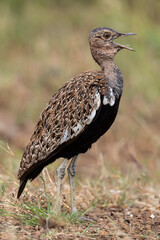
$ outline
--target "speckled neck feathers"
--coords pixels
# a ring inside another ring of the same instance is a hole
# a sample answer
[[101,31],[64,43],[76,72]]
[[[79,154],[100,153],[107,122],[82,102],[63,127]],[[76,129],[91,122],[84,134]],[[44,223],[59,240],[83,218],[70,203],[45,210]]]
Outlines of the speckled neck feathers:
[[122,95],[123,85],[123,80],[122,75],[119,69],[114,62],[114,59],[107,59],[107,61],[103,62],[102,67],[101,65],[102,69],[102,70],[104,73],[105,78],[106,78],[109,85],[113,90],[117,98],[118,97],[121,95]]
[[103,54],[101,53],[101,49],[94,49],[92,46],[91,48],[91,53],[94,59],[100,66],[105,77],[106,81],[106,82],[114,91],[117,97],[121,95],[122,94],[123,84],[123,80],[122,75],[119,69],[115,63],[114,61],[114,57],[112,56],[108,56],[107,54]]

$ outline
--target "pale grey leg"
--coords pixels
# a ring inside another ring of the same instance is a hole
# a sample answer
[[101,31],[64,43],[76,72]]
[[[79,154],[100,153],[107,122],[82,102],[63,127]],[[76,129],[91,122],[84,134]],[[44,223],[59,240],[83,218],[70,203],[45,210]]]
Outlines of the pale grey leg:
[[74,179],[76,171],[75,170],[77,161],[77,157],[79,156],[74,156],[76,157],[73,157],[67,170],[68,170],[68,173],[70,185],[71,203],[71,212],[72,214],[76,212],[77,212],[76,206],[75,191],[75,186]]
[[56,171],[57,175],[57,193],[55,206],[54,208],[57,213],[60,212],[61,205],[62,189],[62,181],[65,175],[65,171],[68,161],[67,159],[64,159],[61,164],[57,169]]
[[[77,160],[78,155],[74,157],[73,157],[67,170],[68,170],[68,173],[70,185],[71,201],[71,213],[73,214],[77,212],[76,204],[75,193],[75,186],[74,179],[76,171],[75,171]],[[93,220],[82,216],[78,218],[81,221],[86,221],[93,222]]]

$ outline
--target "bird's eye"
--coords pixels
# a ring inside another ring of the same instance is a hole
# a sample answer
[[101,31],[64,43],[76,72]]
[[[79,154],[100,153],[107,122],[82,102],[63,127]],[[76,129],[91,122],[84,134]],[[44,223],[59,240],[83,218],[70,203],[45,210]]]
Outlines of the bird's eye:
[[107,33],[103,33],[105,34],[103,35],[105,39],[109,39],[111,35],[109,32],[105,32]]

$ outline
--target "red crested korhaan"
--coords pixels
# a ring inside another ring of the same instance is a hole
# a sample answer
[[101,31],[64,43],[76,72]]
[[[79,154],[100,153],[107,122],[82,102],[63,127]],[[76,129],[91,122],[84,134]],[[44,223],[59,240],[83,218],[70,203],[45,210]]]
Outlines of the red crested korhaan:
[[133,49],[128,46],[114,42],[115,39],[126,36],[134,35],[134,33],[120,33],[104,26],[93,30],[89,36],[89,43],[92,56],[102,69],[99,71],[86,71],[74,77],[55,93],[42,112],[40,116],[34,132],[26,148],[22,157],[18,174],[18,178],[20,181],[20,185],[17,197],[19,198],[23,191],[28,180],[32,181],[34,179],[40,174],[44,167],[53,162],[59,158],[65,158],[57,169],[57,196],[55,208],[60,210],[62,186],[62,180],[65,174],[65,169],[69,159],[72,159],[68,167],[68,173],[70,185],[71,197],[71,213],[76,213],[76,206],[74,186],[74,182],[76,163],[78,155],[85,152],[110,128],[114,121],[118,110],[123,88],[123,80],[121,72],[114,62],[114,57],[120,50],[125,49],[133,51]]

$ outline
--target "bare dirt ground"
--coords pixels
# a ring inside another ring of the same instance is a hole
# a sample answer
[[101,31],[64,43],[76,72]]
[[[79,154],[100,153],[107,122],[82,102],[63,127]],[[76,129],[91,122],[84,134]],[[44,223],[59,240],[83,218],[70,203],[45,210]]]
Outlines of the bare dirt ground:
[[136,201],[136,203],[131,206],[126,206],[110,205],[109,207],[105,206],[105,207],[100,203],[90,212],[85,216],[94,220],[94,223],[85,222],[87,223],[71,224],[67,225],[62,223],[55,223],[51,218],[49,224],[49,232],[47,232],[45,224],[41,226],[26,226],[15,219],[6,217],[1,218],[0,223],[0,239],[6,240],[11,239],[53,239],[106,239],[110,240],[115,239],[139,239],[160,239],[160,212],[159,207],[148,204],[140,201]]
[[[89,210],[84,216],[93,220],[92,222],[88,221],[82,222],[78,221],[72,222],[61,216],[55,219],[54,215],[48,220],[39,218],[39,223],[34,226],[26,224],[20,214],[28,214],[34,215],[29,211],[19,206],[29,204],[33,206],[38,204],[35,189],[38,181],[33,182],[20,200],[16,200],[16,194],[17,188],[13,189],[8,196],[5,196],[0,199],[0,208],[9,214],[0,216],[0,239],[4,240],[13,239],[27,240],[28,239],[92,239],[101,239],[116,240],[120,239],[131,240],[149,240],[160,239],[160,214],[159,195],[157,191],[151,187],[149,188],[142,188],[138,178],[134,183],[130,185],[127,191],[112,188],[108,190],[108,195],[104,188],[106,181],[111,182],[110,177],[102,178],[103,184],[101,184],[101,179],[91,183],[88,181],[79,185],[77,192],[77,206],[81,211],[86,209],[92,205]],[[70,208],[69,191],[69,186],[66,182],[64,185],[62,211],[66,214],[68,213]],[[43,208],[47,208],[46,200],[43,189],[39,189],[39,200]],[[47,186],[47,195],[51,195],[51,186],[48,182]],[[110,187],[113,187],[114,183],[110,182]],[[37,184],[40,185],[40,179]],[[56,187],[54,187],[54,191],[56,191]]]

